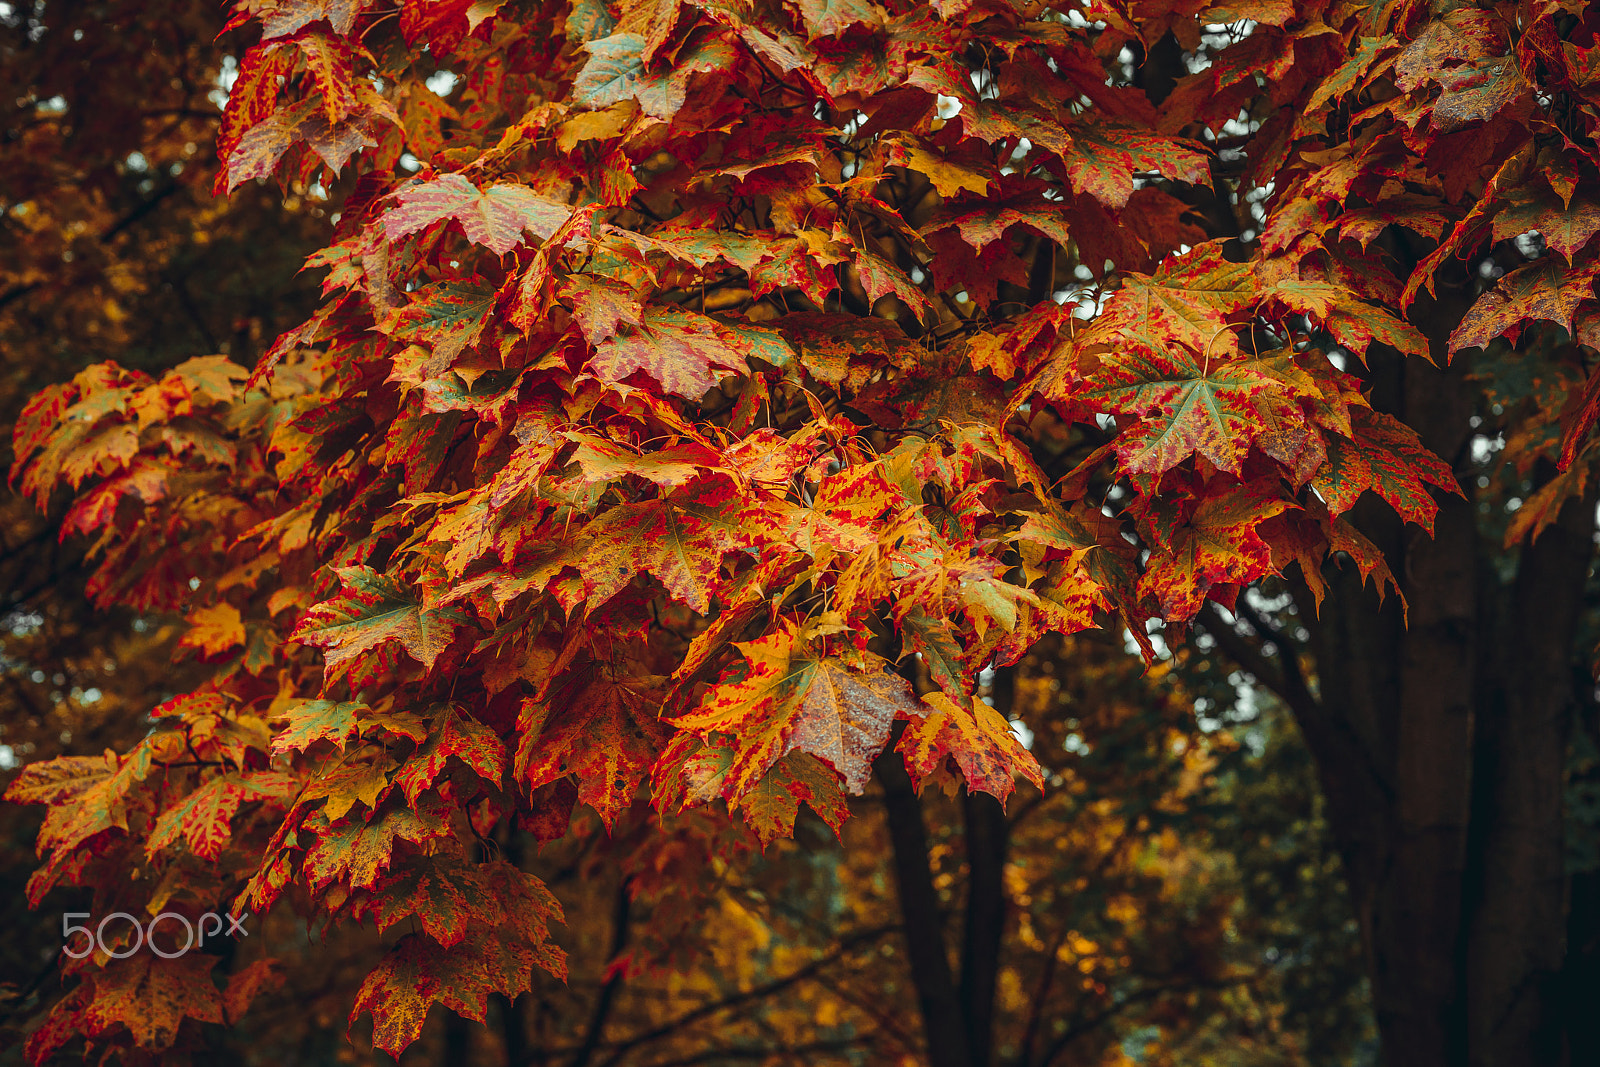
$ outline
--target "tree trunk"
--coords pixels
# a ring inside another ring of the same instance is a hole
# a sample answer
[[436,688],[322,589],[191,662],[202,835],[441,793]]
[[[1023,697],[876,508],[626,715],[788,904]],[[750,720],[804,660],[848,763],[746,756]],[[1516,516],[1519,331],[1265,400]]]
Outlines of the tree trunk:
[[1571,659],[1590,556],[1595,502],[1592,495],[1567,502],[1558,522],[1531,545],[1524,545],[1504,625],[1497,634],[1502,664],[1499,685],[1485,685],[1481,690],[1477,798],[1474,813],[1475,858],[1480,860],[1468,930],[1467,985],[1469,1061],[1474,1067],[1531,1067],[1562,1062],[1561,990],[1567,916],[1563,791],[1565,758],[1575,705]]
[[[1004,808],[990,794],[968,792],[962,797],[968,874],[967,898],[961,950],[959,990],[972,1067],[990,1067],[994,1057],[993,1016],[1006,914],[1003,876],[1008,844],[1009,827]],[[991,686],[991,698],[997,711],[1008,717],[1012,707],[1015,682],[1015,667],[996,668]]]
[[[1386,556],[1407,600],[1405,608],[1393,597],[1378,611],[1374,593],[1343,567],[1318,620],[1307,618],[1321,691],[1312,714],[1296,709],[1303,733],[1317,759],[1334,834],[1343,856],[1362,931],[1385,1062],[1393,1067],[1430,1067],[1464,1063],[1461,914],[1471,782],[1477,566],[1475,513],[1470,501],[1444,502],[1431,540],[1404,526],[1373,502],[1351,516]],[[1446,460],[1459,456],[1471,411],[1471,388],[1460,369],[1445,373],[1374,357],[1372,380],[1374,405],[1400,414]]]
[[[930,869],[926,827],[919,798],[892,741],[874,763],[875,773],[884,789],[884,801],[904,933],[909,974],[916,991],[930,1067],[972,1067],[962,1007],[950,966],[942,916]],[[894,737],[896,741],[904,725],[897,722]]]
[[[1563,1064],[1561,981],[1567,920],[1563,830],[1563,771],[1574,700],[1571,661],[1592,546],[1594,500],[1571,501],[1558,524],[1521,551],[1516,578],[1504,589],[1489,564],[1498,547],[1484,542],[1470,497],[1442,500],[1433,538],[1403,526],[1381,504],[1365,503],[1350,516],[1384,554],[1407,599],[1409,620],[1393,598],[1380,609],[1348,565],[1334,575],[1319,618],[1302,611],[1317,680],[1317,694],[1290,685],[1294,672],[1257,663],[1289,704],[1317,761],[1332,831],[1343,858],[1367,955],[1384,1062],[1391,1067],[1555,1067]],[[1463,362],[1442,371],[1421,362],[1379,357],[1375,348],[1369,378],[1374,405],[1416,428],[1424,444],[1460,469],[1467,453],[1476,391]],[[1413,317],[1434,342],[1436,358],[1471,294],[1463,276],[1453,285],[1441,279],[1439,301],[1418,300]],[[1302,584],[1298,603],[1311,604]]]

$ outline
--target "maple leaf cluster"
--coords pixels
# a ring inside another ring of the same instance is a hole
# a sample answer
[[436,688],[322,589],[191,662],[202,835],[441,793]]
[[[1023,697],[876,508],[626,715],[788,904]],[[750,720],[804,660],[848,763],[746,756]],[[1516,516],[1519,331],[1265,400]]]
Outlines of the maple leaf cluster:
[[[1594,161],[1542,125],[1595,132],[1593,49],[1562,36],[1560,5],[1505,5],[1432,17],[1416,5],[1329,2],[1057,7],[1006,0],[597,3],[406,0],[398,14],[364,0],[251,0],[232,25],[256,25],[218,137],[219,194],[268,177],[347,184],[317,311],[247,370],[216,356],[194,359],[156,380],[106,363],[36,397],[16,427],[16,478],[42,504],[62,484],[74,495],[64,530],[97,538],[96,598],[187,615],[186,649],[216,666],[208,685],[156,708],[156,728],[131,752],[28,767],[9,796],[50,806],[33,898],[61,881],[90,885],[129,909],[293,906],[312,918],[416,924],[361,988],[351,1018],[371,1012],[376,1046],[397,1053],[415,1039],[432,1002],[482,1020],[488,993],[517,995],[534,965],[562,974],[555,900],[535,878],[477,851],[476,841],[507,820],[547,841],[566,834],[577,803],[611,826],[646,799],[660,821],[710,805],[762,843],[791,832],[802,803],[837,829],[880,758],[902,759],[909,776],[1006,796],[1041,770],[1004,716],[975,696],[981,671],[1014,663],[1045,636],[1108,626],[1141,643],[1293,565],[1319,599],[1330,558],[1393,590],[1383,557],[1345,516],[1369,492],[1425,531],[1456,477],[1347,370],[1375,345],[1433,361],[1554,324],[1586,339],[1593,310]],[[119,1040],[117,999],[141,983],[193,985],[162,962],[91,959],[29,1053],[40,1060],[73,1035]],[[1450,338],[1428,337],[1406,317],[1452,263],[1534,230],[1548,249],[1486,288]],[[1124,50],[1250,22],[1162,100],[1113,76]],[[1207,239],[1195,207],[1233,154],[1238,187],[1270,190],[1259,235]],[[173,1013],[206,1022],[243,1010],[255,982],[223,991],[204,980]],[[1386,251],[1404,229],[1436,245],[1408,275]],[[163,1049],[179,1028],[127,1025],[133,1044]],[[1257,114],[1243,151],[1218,139],[1242,111]],[[1600,406],[1594,398],[1567,434],[1571,462]]]

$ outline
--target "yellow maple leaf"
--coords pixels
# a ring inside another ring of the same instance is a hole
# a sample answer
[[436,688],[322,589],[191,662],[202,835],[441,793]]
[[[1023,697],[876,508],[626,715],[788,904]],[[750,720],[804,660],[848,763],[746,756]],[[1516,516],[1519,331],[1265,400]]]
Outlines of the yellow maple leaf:
[[229,602],[220,602],[214,605],[193,611],[185,618],[191,629],[180,638],[180,645],[198,649],[204,658],[215,657],[244,644],[246,636],[240,612]]

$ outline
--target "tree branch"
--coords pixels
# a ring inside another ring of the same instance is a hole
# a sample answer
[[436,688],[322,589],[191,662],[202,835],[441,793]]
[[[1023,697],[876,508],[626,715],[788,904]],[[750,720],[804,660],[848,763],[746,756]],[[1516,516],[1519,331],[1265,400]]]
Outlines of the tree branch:
[[860,931],[843,939],[834,951],[781,978],[691,1010],[670,1021],[609,1047],[612,1052],[600,1067],[616,1067],[632,1049],[668,1036],[691,1024],[728,1009],[765,998],[806,980],[834,963],[861,944],[884,936],[897,927],[882,927]]
[[601,1041],[605,1024],[614,1003],[617,991],[623,979],[623,970],[615,965],[627,942],[629,933],[630,903],[628,879],[624,878],[618,888],[614,912],[612,943],[608,957],[609,969],[598,996],[583,1042],[570,1061],[570,1067],[586,1067]]
[[1253,981],[1256,976],[1251,975],[1223,981],[1201,981],[1149,987],[1135,992],[1100,1012],[1074,1023],[1054,1041],[1036,1067],[1048,1067],[1075,1041],[1097,1029],[1130,1007],[1155,999],[1169,993],[1180,993],[1195,989],[1226,989]]

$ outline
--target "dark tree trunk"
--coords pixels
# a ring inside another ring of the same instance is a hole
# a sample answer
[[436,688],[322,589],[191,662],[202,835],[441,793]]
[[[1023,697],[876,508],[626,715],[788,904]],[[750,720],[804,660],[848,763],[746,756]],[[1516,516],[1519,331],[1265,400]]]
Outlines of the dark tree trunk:
[[[993,1015],[1006,913],[1003,877],[1008,844],[1009,826],[1004,809],[994,797],[985,793],[966,793],[963,798],[964,829],[968,871],[967,898],[960,966],[959,992],[972,1067],[989,1067],[994,1058]],[[1010,715],[1015,679],[1015,667],[997,669],[991,687],[993,704],[1000,713]]]
[[[1591,867],[1574,872],[1569,879],[1565,954],[1561,984],[1565,1062],[1574,1065],[1600,1064],[1600,1020],[1595,1019],[1595,1005],[1600,1004],[1600,871]],[[1578,695],[1575,718],[1590,739],[1600,736],[1600,708],[1593,679],[1585,667],[1573,666],[1573,691]],[[1574,778],[1573,785],[1592,787],[1599,775],[1593,765]]]
[[993,1059],[993,1013],[1005,916],[1003,877],[1008,828],[1005,814],[996,798],[984,793],[969,793],[963,798],[968,868],[968,895],[961,956],[960,997],[973,1067],[989,1067]]
[[[1260,634],[1281,653],[1273,658],[1213,621],[1221,647],[1284,697],[1317,761],[1332,831],[1343,858],[1366,952],[1385,1064],[1389,1067],[1557,1067],[1598,1061],[1564,1058],[1561,1015],[1572,994],[1561,987],[1568,919],[1563,832],[1563,776],[1575,695],[1572,661],[1582,595],[1593,547],[1593,498],[1570,502],[1559,523],[1520,550],[1516,578],[1506,587],[1490,567],[1498,548],[1480,536],[1472,484],[1463,486],[1469,497],[1442,499],[1433,538],[1400,523],[1382,503],[1363,501],[1350,518],[1382,550],[1407,600],[1409,620],[1396,597],[1380,607],[1349,566],[1328,569],[1329,593],[1317,617],[1304,584],[1298,590],[1317,690],[1300,683],[1294,644],[1269,632]],[[1374,405],[1416,429],[1425,445],[1461,470],[1468,454],[1476,389],[1462,363],[1443,370],[1375,351],[1369,377]],[[1438,301],[1419,300],[1411,316],[1431,339],[1437,358],[1470,299],[1464,271],[1452,284],[1441,278]]]
[[1501,660],[1500,685],[1484,684],[1481,693],[1473,851],[1481,860],[1468,929],[1467,990],[1468,1040],[1472,1067],[1557,1064],[1562,1062],[1561,976],[1564,962],[1567,914],[1563,796],[1565,758],[1575,706],[1571,659],[1593,540],[1593,496],[1568,502],[1558,522],[1531,545],[1525,545],[1496,648]]
[[472,1054],[473,1036],[473,1023],[451,1011],[446,1011],[444,1018],[444,1037],[441,1050],[441,1064],[445,1067],[452,1067],[473,1062]]
[[1562,983],[1563,1007],[1565,1018],[1565,1062],[1576,1067],[1600,1062],[1600,1027],[1595,1018],[1595,1005],[1600,1004],[1600,871],[1591,870],[1574,875],[1571,880],[1567,935],[1567,952]]
[[[874,763],[875,774],[882,786],[910,978],[915,986],[930,1067],[971,1067],[972,1063],[961,1001],[951,969],[943,920],[929,862],[927,834],[920,800],[892,741]],[[896,740],[903,724],[896,724]]]

